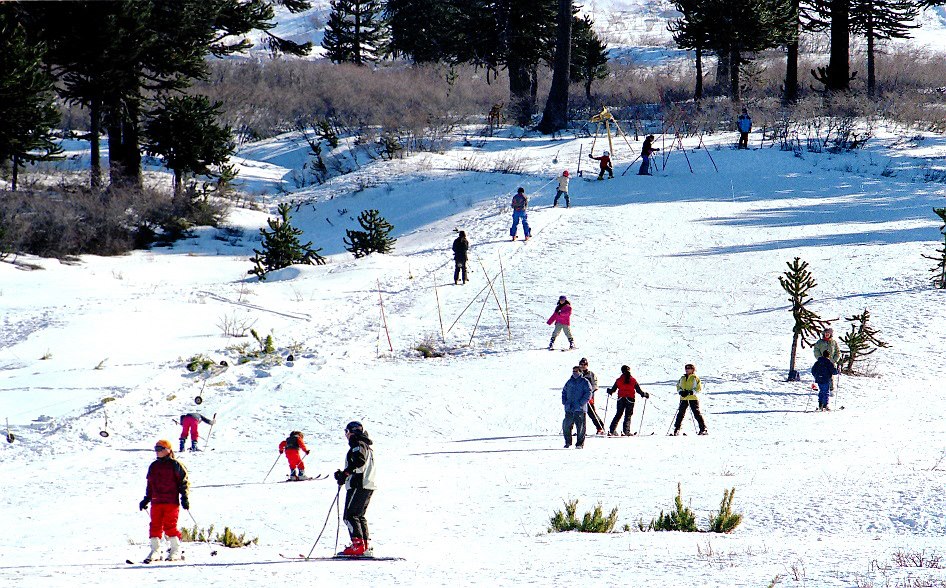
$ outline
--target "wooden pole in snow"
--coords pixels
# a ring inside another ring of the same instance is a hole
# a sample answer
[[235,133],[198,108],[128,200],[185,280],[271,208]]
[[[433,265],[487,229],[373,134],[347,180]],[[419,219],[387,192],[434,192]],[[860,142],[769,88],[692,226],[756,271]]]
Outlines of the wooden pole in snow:
[[387,338],[389,344],[389,348],[392,353],[393,351],[393,345],[392,345],[388,327],[386,321],[383,305],[383,301],[381,296],[380,281],[376,280],[378,288],[380,308],[381,308],[381,314],[382,322]]
[[436,277],[432,275],[432,279],[434,283],[434,290],[437,303],[438,315],[440,326],[442,338],[442,342],[446,343],[445,342],[445,336],[443,323],[441,309],[439,301],[439,294],[437,290],[436,281]]

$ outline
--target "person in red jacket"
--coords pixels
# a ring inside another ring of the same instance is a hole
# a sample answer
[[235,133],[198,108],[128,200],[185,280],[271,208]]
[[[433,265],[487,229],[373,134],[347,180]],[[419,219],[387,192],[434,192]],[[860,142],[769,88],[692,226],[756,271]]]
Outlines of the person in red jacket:
[[180,506],[189,511],[189,500],[188,496],[189,486],[187,472],[183,465],[175,459],[170,442],[166,440],[159,440],[154,447],[157,459],[148,467],[146,493],[139,505],[140,510],[145,510],[151,504],[149,533],[151,550],[145,561],[149,562],[158,558],[162,534],[168,537],[170,547],[168,560],[180,560],[180,541],[181,534],[177,526]]
[[566,336],[569,342],[569,349],[575,349],[574,341],[570,327],[570,319],[572,308],[565,295],[561,295],[552,316],[546,322],[550,325],[555,324],[548,348],[549,350],[553,349],[554,342],[560,332],[564,330]]
[[279,452],[286,455],[290,469],[290,474],[289,479],[294,481],[306,479],[303,459],[300,455],[300,451],[305,453],[306,457],[310,453],[303,441],[304,434],[299,431],[292,431],[287,439],[283,441],[279,444]]
[[600,170],[598,180],[603,180],[606,172],[609,174],[609,179],[613,179],[614,176],[612,164],[609,151],[604,151],[601,157],[595,157],[589,153],[589,158],[599,161],[599,166]]
[[630,367],[622,364],[621,369],[622,375],[618,377],[613,386],[607,389],[609,396],[618,390],[618,397],[616,413],[610,425],[609,436],[617,436],[616,427],[621,418],[623,413],[624,418],[622,436],[631,436],[630,426],[635,402],[635,392],[646,398],[649,398],[649,393],[643,391],[640,387],[638,382],[631,374]]

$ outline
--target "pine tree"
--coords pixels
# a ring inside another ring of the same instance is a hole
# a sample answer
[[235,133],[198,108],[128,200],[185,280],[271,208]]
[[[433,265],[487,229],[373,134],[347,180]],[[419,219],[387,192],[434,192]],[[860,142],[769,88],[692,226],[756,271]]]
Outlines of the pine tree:
[[43,46],[29,43],[25,30],[12,14],[0,7],[0,56],[0,165],[12,161],[12,189],[17,190],[18,170],[27,163],[52,159],[61,150],[55,142],[50,129],[59,122],[59,115],[54,105],[53,81],[42,66]]
[[572,34],[572,45],[570,75],[573,82],[583,83],[586,99],[590,102],[592,101],[591,88],[593,82],[607,77],[609,72],[608,63],[608,51],[606,43],[599,37],[593,28],[594,21],[587,15],[580,19],[576,18],[573,21]]
[[211,167],[223,165],[233,152],[232,129],[228,126],[220,126],[216,120],[220,113],[221,103],[211,103],[206,96],[197,95],[167,98],[160,106],[150,113],[145,129],[147,138],[145,147],[149,154],[163,157],[166,167],[174,172],[174,194],[176,199],[181,194],[184,174],[211,175]]
[[351,252],[355,258],[360,258],[375,252],[385,254],[391,252],[396,239],[388,236],[394,227],[381,216],[377,209],[363,210],[359,216],[358,221],[363,231],[346,230],[346,237],[343,241],[347,251]]
[[801,377],[795,368],[798,343],[801,342],[802,347],[813,344],[819,334],[830,322],[822,319],[815,313],[806,307],[810,300],[809,290],[813,289],[817,284],[809,271],[807,262],[801,261],[799,257],[795,257],[793,262],[785,262],[789,269],[779,276],[779,282],[783,289],[790,295],[791,309],[794,321],[788,381],[798,381]]
[[326,49],[326,56],[335,63],[353,63],[360,66],[377,60],[382,49],[386,33],[382,17],[382,6],[379,0],[331,0],[331,12],[325,29],[322,47]]
[[572,0],[559,0],[555,49],[553,61],[553,75],[549,92],[542,118],[538,126],[538,130],[546,135],[566,128],[568,121],[568,95],[570,76],[569,70],[571,63],[573,13]]
[[870,316],[869,310],[865,308],[863,313],[854,315],[844,320],[852,323],[848,332],[839,339],[847,346],[847,350],[842,352],[839,369],[847,374],[853,374],[853,367],[855,363],[874,353],[880,348],[887,348],[891,346],[878,338],[878,332],[869,324]]
[[867,90],[870,95],[874,95],[876,87],[875,66],[876,41],[881,40],[910,38],[910,30],[920,27],[912,21],[919,15],[919,8],[914,0],[851,0],[851,7],[849,17],[853,33],[863,35],[867,41]]
[[826,90],[830,92],[840,92],[847,91],[850,87],[850,82],[857,73],[852,74],[850,70],[850,16],[851,0],[809,0],[815,15],[810,25],[815,26],[823,25],[830,28],[830,45],[829,62],[827,67],[818,67],[812,70],[813,77],[824,85]]
[[936,251],[939,255],[933,256],[923,255],[923,257],[936,261],[937,265],[930,270],[933,274],[932,281],[937,288],[946,289],[946,208],[933,208],[934,211],[944,224],[940,228],[943,239],[942,247]]
[[674,4],[676,9],[681,13],[682,17],[669,22],[667,28],[679,48],[695,51],[695,65],[696,71],[694,91],[694,101],[700,101],[703,97],[703,52],[710,47],[709,26],[709,18],[705,11],[706,6],[703,0],[675,0]]
[[422,63],[442,61],[454,61],[452,57],[457,53],[456,40],[461,37],[457,28],[458,23],[462,20],[459,14],[466,6],[455,0],[386,0],[384,17],[388,24],[390,37],[386,49],[392,57],[407,57],[415,63]]
[[279,218],[269,218],[267,222],[270,230],[260,229],[262,240],[261,249],[254,249],[255,256],[249,260],[256,266],[247,273],[255,275],[262,281],[266,279],[266,273],[296,264],[317,265],[323,265],[327,262],[319,253],[322,249],[313,250],[311,241],[303,245],[298,238],[304,231],[291,225],[290,205],[284,203],[277,207]]

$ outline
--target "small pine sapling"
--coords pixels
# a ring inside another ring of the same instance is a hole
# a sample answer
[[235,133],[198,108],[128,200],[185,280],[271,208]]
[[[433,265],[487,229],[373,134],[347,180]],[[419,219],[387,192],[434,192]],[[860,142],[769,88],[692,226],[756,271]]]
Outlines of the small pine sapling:
[[601,503],[597,504],[593,511],[586,512],[580,521],[577,516],[577,507],[578,499],[565,502],[565,511],[556,511],[550,520],[549,532],[562,532],[575,531],[593,533],[608,533],[612,532],[616,524],[619,509],[613,508],[608,516],[604,516]]
[[388,236],[394,227],[381,216],[377,209],[363,210],[357,219],[364,231],[346,230],[346,237],[344,241],[346,250],[352,253],[355,258],[360,258],[375,252],[385,254],[391,252],[396,239]]
[[270,230],[260,229],[262,240],[261,249],[254,249],[255,256],[249,260],[256,266],[247,273],[255,275],[262,281],[266,279],[266,273],[287,267],[294,264],[323,265],[327,262],[319,253],[321,249],[313,250],[311,241],[305,244],[300,243],[299,237],[303,231],[291,225],[290,204],[283,203],[277,207],[279,218],[271,218],[267,220]]
[[721,502],[719,511],[710,517],[710,531],[720,533],[728,533],[735,529],[742,521],[743,515],[739,513],[732,513],[732,504],[735,490],[734,486],[731,490],[724,490],[724,494]]
[[678,491],[674,501],[674,510],[665,514],[662,510],[657,518],[653,519],[647,529],[657,531],[674,531],[697,532],[696,516],[692,509],[683,505],[681,484],[678,482]]
[[[943,239],[940,249],[936,249],[937,256],[922,255],[924,257],[937,262],[936,266],[930,269],[933,274],[932,281],[935,287],[942,289],[946,289],[946,224],[940,227]],[[944,223],[946,223],[946,208],[934,208],[934,213],[936,213]]]
[[800,381],[800,376],[796,368],[796,356],[799,339],[803,348],[807,345],[811,346],[818,335],[830,322],[821,318],[805,306],[810,302],[808,291],[817,285],[808,268],[808,262],[801,261],[799,257],[795,257],[793,262],[785,262],[789,269],[779,276],[779,283],[785,291],[790,294],[791,310],[794,318],[793,333],[788,381]]
[[840,338],[847,348],[842,354],[839,369],[846,374],[853,375],[855,363],[874,353],[880,348],[887,348],[891,346],[878,338],[878,333],[874,327],[869,324],[870,316],[869,310],[865,308],[864,312],[844,319],[851,323],[850,330]]

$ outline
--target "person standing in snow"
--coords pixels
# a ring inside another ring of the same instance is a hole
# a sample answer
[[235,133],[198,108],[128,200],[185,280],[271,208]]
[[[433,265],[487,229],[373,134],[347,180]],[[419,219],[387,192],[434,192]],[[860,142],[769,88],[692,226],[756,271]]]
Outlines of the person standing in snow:
[[834,363],[829,359],[829,351],[825,350],[812,367],[811,372],[815,379],[819,390],[818,399],[819,397],[819,411],[829,411],[828,403],[830,394],[830,387],[833,380],[833,376],[838,373]]
[[370,500],[376,488],[374,458],[371,441],[360,422],[352,421],[345,427],[345,433],[349,446],[344,469],[335,471],[334,476],[339,485],[345,485],[346,492],[343,518],[353,543],[339,553],[345,556],[357,556],[370,555],[368,524],[365,515]]
[[617,436],[616,428],[623,414],[623,427],[622,436],[630,436],[631,419],[633,414],[635,402],[635,394],[639,394],[645,398],[649,398],[649,394],[641,389],[638,382],[631,374],[629,366],[621,365],[621,374],[612,386],[607,389],[609,396],[617,390],[618,394],[616,413],[609,427],[609,436]]
[[304,452],[307,457],[310,452],[306,447],[303,440],[304,436],[302,432],[298,431],[292,431],[287,439],[281,442],[278,447],[280,454],[285,454],[290,468],[290,474],[289,479],[295,481],[306,479],[305,472],[304,458],[300,457],[300,452]]
[[699,435],[708,435],[708,430],[699,407],[699,403],[696,394],[702,391],[702,385],[700,379],[695,373],[695,366],[692,364],[686,364],[685,369],[685,373],[679,380],[676,387],[681,398],[676,418],[674,424],[673,436],[680,435],[681,426],[688,407],[691,411],[699,426]]
[[742,112],[737,119],[737,128],[740,134],[737,148],[742,149],[748,149],[748,143],[749,133],[751,132],[752,122],[746,108],[742,108]]
[[550,325],[555,324],[548,348],[549,350],[553,349],[554,342],[560,332],[564,331],[569,343],[569,349],[575,349],[574,341],[570,327],[570,318],[572,310],[570,303],[563,294],[559,299],[555,309],[551,316],[546,323]]
[[531,229],[528,223],[526,210],[528,205],[528,199],[525,195],[523,187],[519,187],[516,194],[512,199],[511,206],[513,210],[512,219],[512,225],[510,231],[510,235],[513,241],[517,240],[517,231],[518,225],[521,219],[524,232],[524,238],[527,242],[531,237]]
[[589,152],[589,158],[599,161],[599,166],[600,170],[598,180],[603,180],[606,171],[609,175],[609,179],[613,179],[614,176],[612,164],[609,151],[604,151],[601,157],[595,157]]
[[573,366],[571,376],[564,386],[562,392],[562,402],[565,413],[563,424],[563,435],[565,439],[565,448],[570,448],[572,443],[572,426],[576,428],[577,438],[575,447],[579,449],[583,448],[586,434],[585,418],[588,404],[592,391],[591,383],[583,375],[579,366]]
[[462,280],[463,284],[467,284],[467,266],[469,243],[466,236],[465,231],[459,231],[458,236],[454,241],[452,247],[454,255],[455,266],[454,273],[454,282],[457,286],[462,272]]
[[[836,366],[840,363],[841,355],[839,346],[837,342],[833,337],[833,328],[826,328],[823,332],[821,337],[812,347],[816,361],[823,356],[825,350],[829,353],[828,357],[832,364]],[[834,391],[834,378],[831,378],[829,391]]]
[[189,500],[188,495],[189,485],[187,472],[183,465],[175,459],[170,442],[166,440],[159,440],[154,447],[157,459],[150,464],[147,474],[146,494],[139,504],[139,510],[144,510],[151,504],[149,533],[150,541],[150,552],[145,561],[158,560],[162,535],[168,536],[170,547],[168,560],[180,560],[180,540],[181,534],[177,526],[180,506],[189,511]]
[[558,179],[558,184],[552,207],[556,207],[561,196],[564,196],[566,209],[570,204],[568,189],[570,179],[568,170],[565,170]]
[[183,452],[186,438],[189,432],[191,439],[191,444],[190,451],[200,451],[197,447],[198,431],[198,425],[201,421],[207,424],[213,425],[215,421],[207,418],[199,413],[195,412],[181,415],[180,422],[182,426],[179,443],[179,452]]
[[581,358],[579,365],[583,376],[588,380],[592,387],[592,391],[588,405],[587,413],[596,429],[596,434],[600,435],[604,435],[604,424],[601,418],[597,413],[594,405],[595,393],[598,388],[597,377],[589,368],[589,364],[587,358]]
[[648,135],[645,139],[642,147],[641,154],[642,163],[639,169],[638,175],[654,175],[649,171],[650,163],[650,159],[653,152],[659,151],[659,149],[652,146],[655,139],[654,135]]

